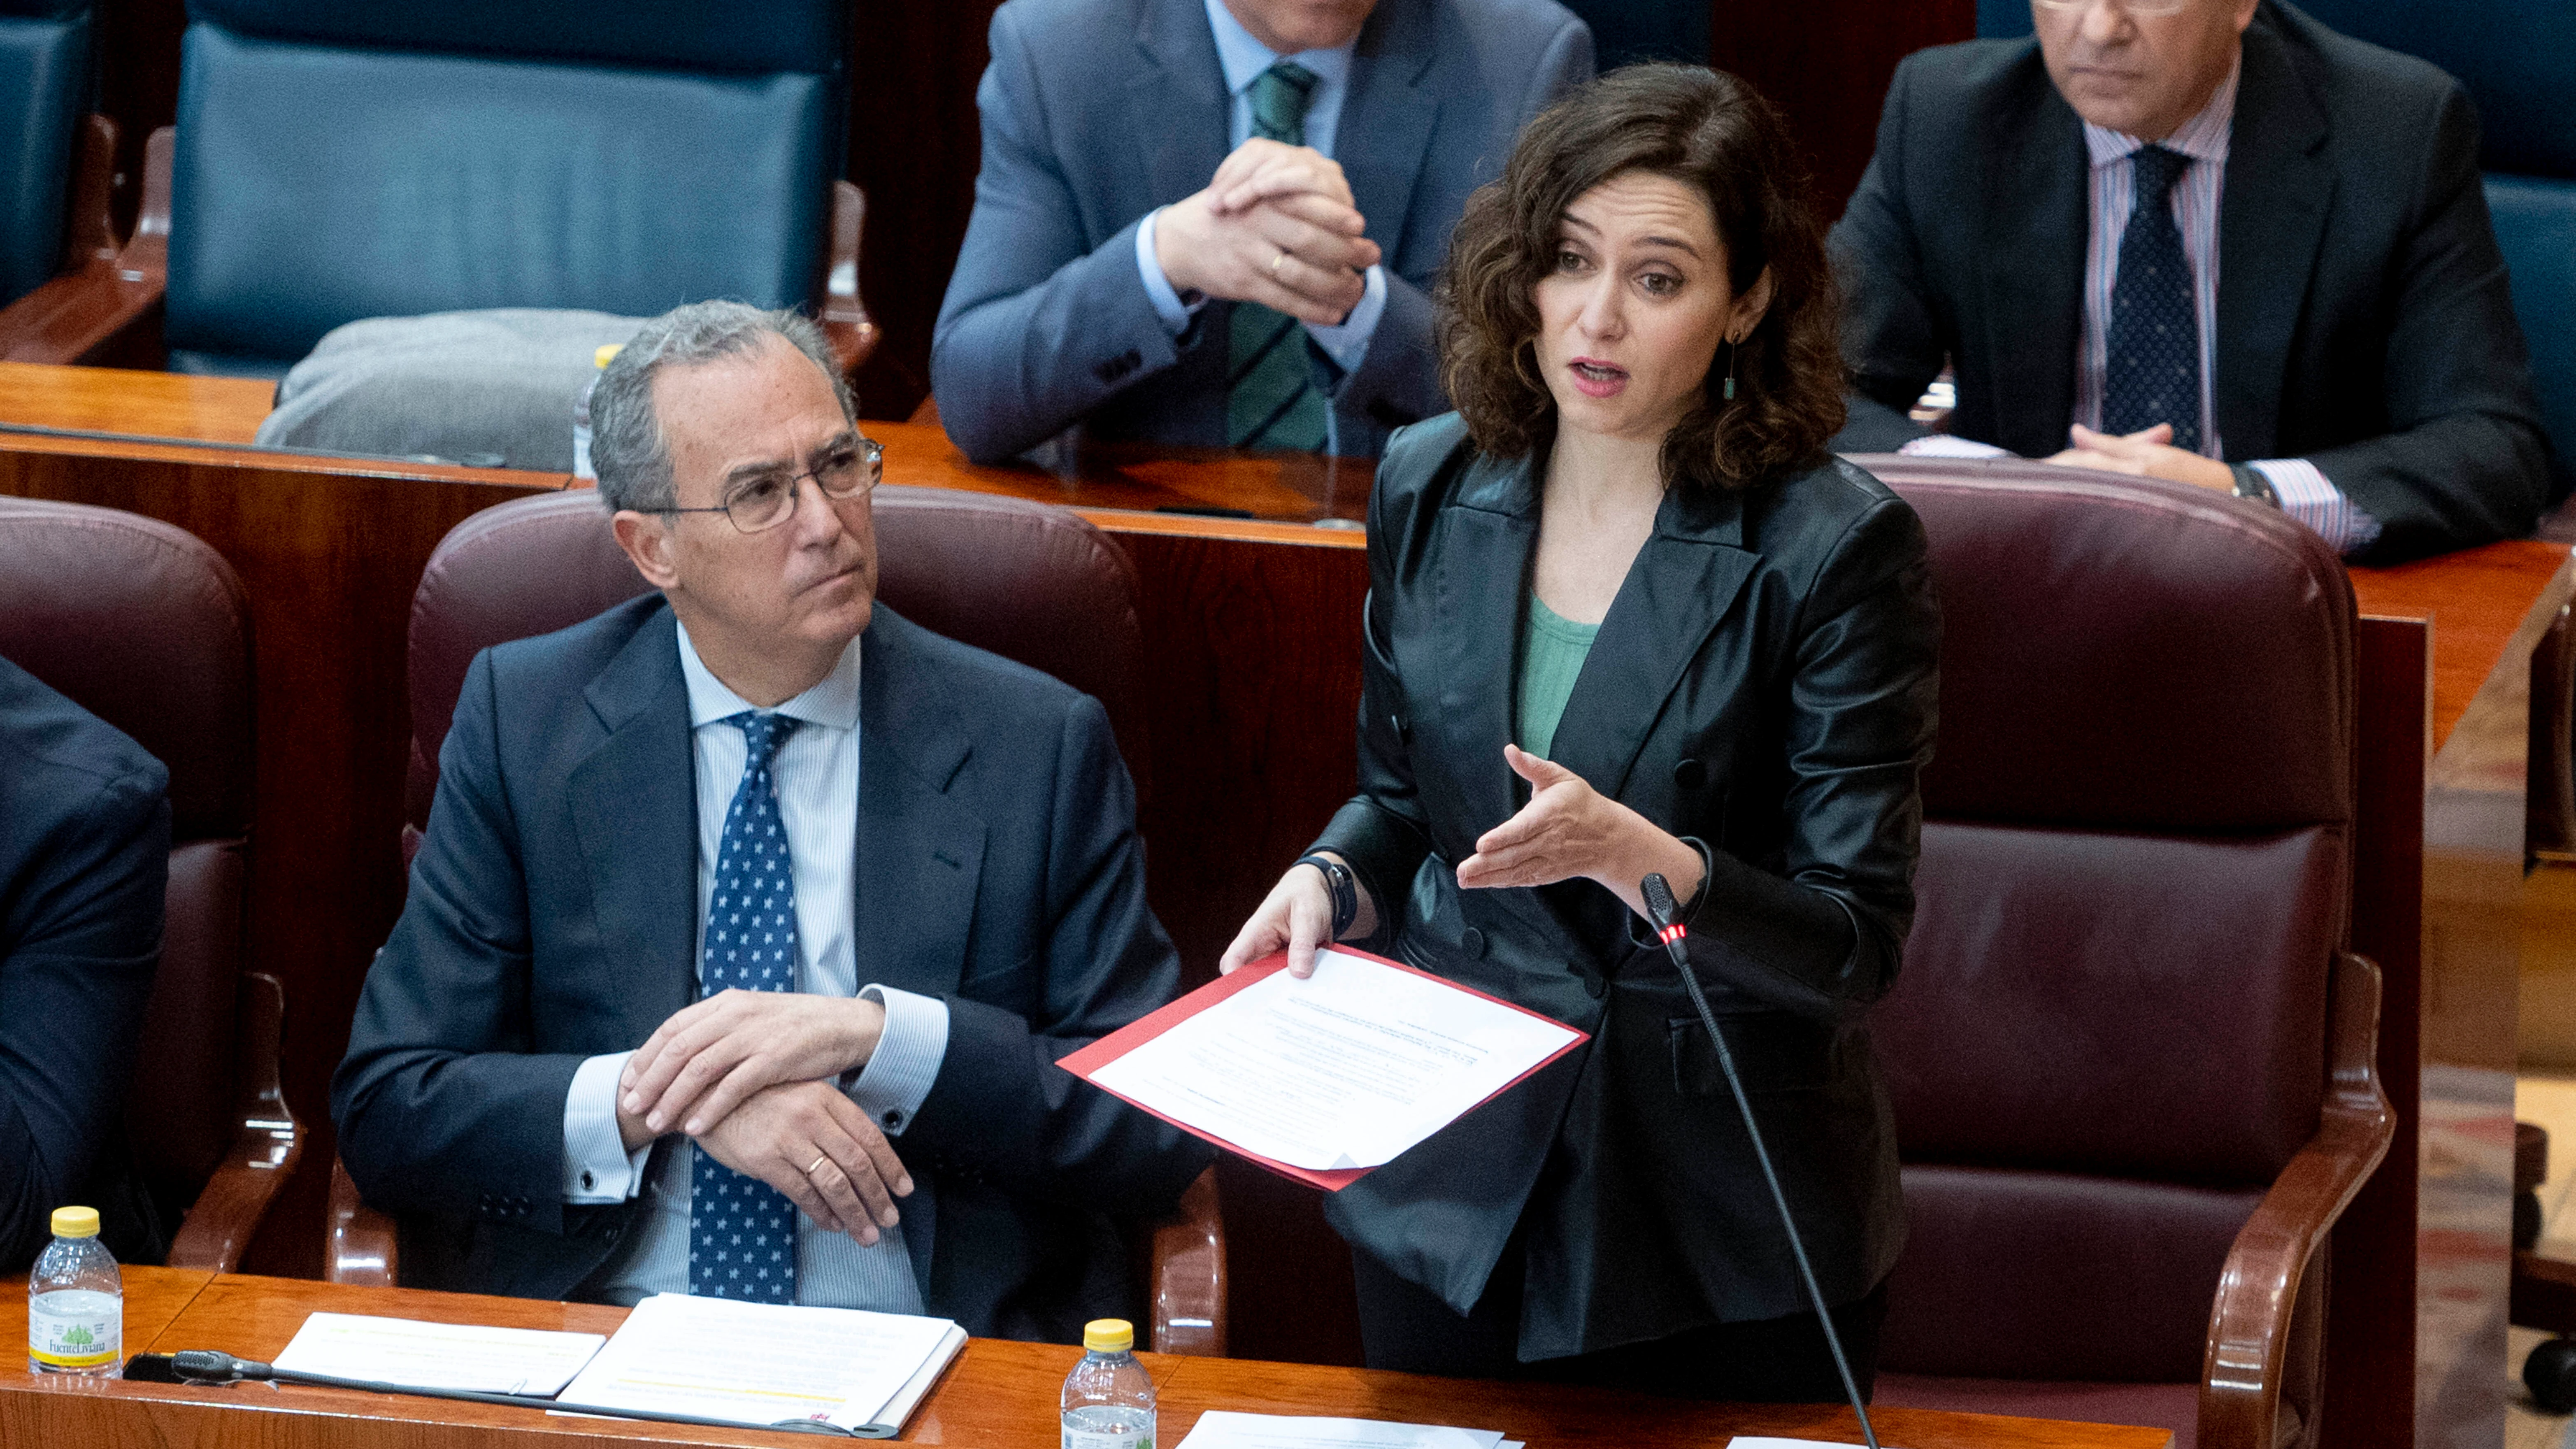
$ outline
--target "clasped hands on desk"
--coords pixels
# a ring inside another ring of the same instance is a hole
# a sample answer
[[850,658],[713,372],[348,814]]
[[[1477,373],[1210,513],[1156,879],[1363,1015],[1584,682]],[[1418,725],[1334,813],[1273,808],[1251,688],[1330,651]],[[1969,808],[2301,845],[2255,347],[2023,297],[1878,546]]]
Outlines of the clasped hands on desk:
[[[245,1384],[216,1388],[0,1373],[0,1443],[34,1445],[143,1443],[300,1449],[397,1444],[413,1449],[603,1446],[636,1440],[740,1447],[813,1443],[807,1435],[555,1416],[531,1409],[307,1387]],[[1637,1449],[1724,1444],[1733,1434],[1860,1442],[1849,1408],[1807,1405],[1715,1405],[1560,1387],[1444,1379],[1327,1367],[1143,1354],[1160,1394],[1160,1442],[1176,1445],[1208,1409],[1492,1427],[1537,1449],[1589,1443]],[[627,1312],[618,1308],[131,1266],[124,1270],[126,1354],[207,1348],[272,1361],[313,1311],[367,1314],[441,1322],[612,1334]],[[1022,1446],[1054,1442],[1059,1384],[1082,1350],[1073,1346],[973,1339],[905,1428],[905,1443]],[[1872,1412],[1882,1442],[1914,1449],[2155,1449],[2171,1444],[2167,1431],[1884,1408]],[[26,1325],[24,1277],[0,1283],[0,1339],[15,1343]]]

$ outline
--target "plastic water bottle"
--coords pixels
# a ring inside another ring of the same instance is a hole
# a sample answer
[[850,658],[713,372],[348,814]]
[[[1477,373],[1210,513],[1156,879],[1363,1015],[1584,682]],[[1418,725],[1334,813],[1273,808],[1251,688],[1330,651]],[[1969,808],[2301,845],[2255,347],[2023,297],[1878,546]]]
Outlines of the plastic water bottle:
[[1153,1449],[1155,1442],[1155,1393],[1152,1381],[1133,1355],[1133,1328],[1127,1320],[1101,1319],[1086,1324],[1084,1334],[1085,1356],[1066,1378],[1061,1395],[1062,1449]]
[[37,1259],[29,1275],[29,1369],[33,1372],[115,1377],[121,1370],[122,1291],[119,1270],[114,1258],[98,1240],[99,1216],[94,1208],[71,1206],[57,1209],[50,1219],[55,1238]]
[[596,474],[591,455],[593,435],[591,401],[598,382],[598,376],[621,349],[621,344],[605,344],[596,349],[594,355],[594,376],[585,386],[575,406],[573,436],[573,477],[595,480]]

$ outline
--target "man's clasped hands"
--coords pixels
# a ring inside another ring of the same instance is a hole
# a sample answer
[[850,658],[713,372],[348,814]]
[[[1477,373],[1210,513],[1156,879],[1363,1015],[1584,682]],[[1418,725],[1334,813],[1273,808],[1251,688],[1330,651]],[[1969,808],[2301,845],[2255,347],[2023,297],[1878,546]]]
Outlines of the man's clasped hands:
[[1176,293],[1261,304],[1314,325],[1341,324],[1365,294],[1365,270],[1380,261],[1380,248],[1363,234],[1367,226],[1338,163],[1312,149],[1255,137],[1226,157],[1206,188],[1162,210],[1153,239],[1157,261]]
[[884,1006],[865,999],[729,989],[675,1012],[633,1055],[621,1072],[618,1090],[618,1124],[629,1153],[667,1132],[683,1132],[721,1163],[778,1189],[818,1225],[870,1246],[900,1219],[893,1199],[911,1194],[913,1181],[882,1131],[837,1083],[866,1065],[884,1034]]

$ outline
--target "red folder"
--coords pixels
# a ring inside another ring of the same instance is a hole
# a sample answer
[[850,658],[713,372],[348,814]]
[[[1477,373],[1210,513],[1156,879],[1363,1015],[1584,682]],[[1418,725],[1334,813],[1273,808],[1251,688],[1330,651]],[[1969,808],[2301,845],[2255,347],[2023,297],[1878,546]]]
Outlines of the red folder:
[[[1238,969],[1059,1060],[1057,1065],[1098,1086],[1092,1074],[1182,1022],[1285,968],[1288,956],[1284,950]],[[1374,1169],[1311,1170],[1292,1166],[1245,1150],[1224,1139],[1154,1111],[1105,1087],[1100,1087],[1155,1116],[1283,1176],[1335,1192]],[[1337,945],[1331,949],[1430,980],[1572,1031],[1576,1029],[1497,997],[1368,952]],[[1575,1030],[1574,1039],[1484,1100],[1489,1102],[1588,1040],[1590,1034]]]

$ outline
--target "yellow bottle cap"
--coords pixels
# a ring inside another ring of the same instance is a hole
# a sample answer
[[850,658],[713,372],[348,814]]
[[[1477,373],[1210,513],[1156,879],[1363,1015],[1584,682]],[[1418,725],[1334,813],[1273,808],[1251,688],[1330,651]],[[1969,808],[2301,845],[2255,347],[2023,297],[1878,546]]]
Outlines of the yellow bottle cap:
[[594,354],[594,364],[596,369],[604,369],[622,349],[622,344],[606,344],[598,347]]
[[66,1206],[55,1210],[51,1216],[51,1227],[54,1235],[66,1237],[94,1237],[99,1231],[99,1215],[94,1208],[79,1206]]
[[1134,1338],[1132,1326],[1127,1320],[1105,1318],[1091,1321],[1084,1326],[1084,1347],[1091,1352],[1123,1352],[1132,1350]]

